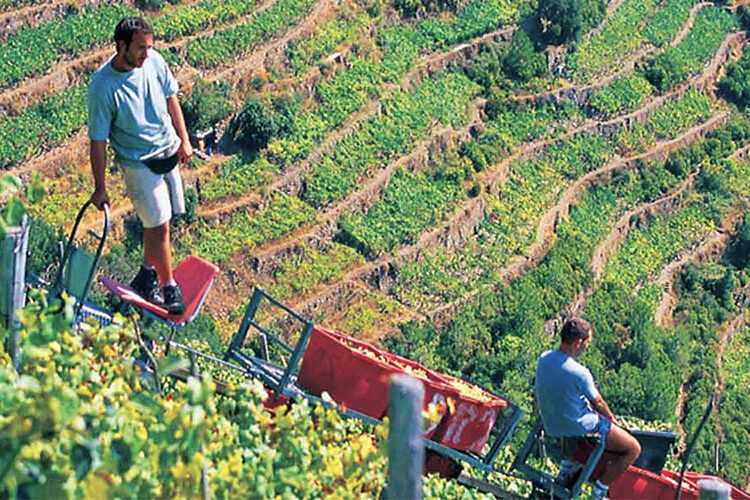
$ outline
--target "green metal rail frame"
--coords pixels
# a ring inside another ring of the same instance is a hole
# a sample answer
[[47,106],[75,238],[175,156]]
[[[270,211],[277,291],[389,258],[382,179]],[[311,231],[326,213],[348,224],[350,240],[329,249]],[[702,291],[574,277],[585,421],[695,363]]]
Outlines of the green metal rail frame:
[[[331,409],[335,406],[317,396],[307,392],[295,383],[300,363],[308,344],[313,327],[313,323],[275,299],[259,288],[255,288],[252,298],[246,310],[240,326],[224,356],[224,361],[232,361],[240,365],[246,375],[257,378],[274,391],[275,396],[281,395],[291,398],[303,398]],[[502,419],[498,418],[490,434],[492,443],[488,452],[481,454],[456,450],[430,440],[425,440],[425,446],[432,451],[452,459],[464,462],[488,474],[493,469],[497,456],[514,431],[522,417],[523,413],[521,409],[509,402]],[[274,306],[279,308],[301,323],[303,327],[299,339],[294,347],[289,346],[280,338],[255,321],[256,313],[264,299]],[[242,349],[252,327],[261,334],[264,359],[246,354]],[[291,355],[285,367],[279,366],[269,360],[268,339]],[[335,407],[343,416],[356,418],[372,425],[382,424],[381,420],[350,409]]]

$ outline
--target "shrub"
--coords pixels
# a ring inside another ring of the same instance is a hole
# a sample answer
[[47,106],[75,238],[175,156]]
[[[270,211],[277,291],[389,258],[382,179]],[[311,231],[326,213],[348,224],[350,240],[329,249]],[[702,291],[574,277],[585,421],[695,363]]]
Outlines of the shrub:
[[736,235],[732,237],[728,247],[726,257],[731,264],[740,269],[746,268],[750,262],[750,216],[746,215]]
[[251,96],[246,101],[242,109],[239,113],[232,121],[229,126],[228,132],[231,138],[241,147],[252,152],[256,152],[265,147],[271,139],[278,131],[278,126],[273,112],[269,106],[256,98]]
[[514,33],[508,51],[504,54],[502,65],[504,70],[509,77],[522,82],[526,82],[535,77],[543,76],[547,71],[547,66],[545,54],[535,52],[534,45],[525,31],[519,27]]
[[291,93],[272,98],[272,104],[275,115],[275,119],[278,129],[277,133],[281,136],[286,136],[290,135],[296,131],[296,116],[299,108],[302,102],[302,96],[296,93]]
[[455,11],[459,4],[458,0],[395,0],[393,3],[394,7],[404,16],[408,17],[412,17],[421,11],[432,11],[451,10]]
[[746,51],[740,60],[736,62],[730,63],[727,67],[726,75],[722,78],[718,85],[719,92],[728,100],[737,105],[740,109],[744,110],[750,102],[750,51]]
[[581,4],[580,0],[540,0],[537,12],[537,17],[542,25],[542,36],[547,43],[553,45],[557,45],[566,43],[577,40],[579,36],[582,24],[582,19]]
[[491,93],[487,100],[486,100],[484,109],[487,117],[490,121],[495,120],[503,113],[507,110],[506,102],[507,102],[506,98],[500,93],[495,91]]
[[687,68],[681,58],[677,51],[667,51],[657,57],[650,60],[647,64],[644,75],[649,82],[660,92],[664,92],[670,89],[687,78]]
[[187,128],[193,132],[207,129],[228,116],[233,110],[231,102],[231,88],[227,81],[206,82],[197,78],[190,94],[183,104],[183,112]]

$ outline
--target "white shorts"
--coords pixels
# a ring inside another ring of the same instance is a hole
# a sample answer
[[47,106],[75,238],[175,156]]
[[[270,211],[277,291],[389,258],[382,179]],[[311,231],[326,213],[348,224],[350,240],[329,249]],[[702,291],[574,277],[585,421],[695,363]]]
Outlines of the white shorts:
[[175,166],[168,174],[155,174],[145,166],[141,168],[123,167],[122,169],[127,195],[133,203],[135,210],[144,228],[153,228],[163,225],[171,219],[172,215],[185,213],[185,204],[182,180],[179,171],[179,167]]

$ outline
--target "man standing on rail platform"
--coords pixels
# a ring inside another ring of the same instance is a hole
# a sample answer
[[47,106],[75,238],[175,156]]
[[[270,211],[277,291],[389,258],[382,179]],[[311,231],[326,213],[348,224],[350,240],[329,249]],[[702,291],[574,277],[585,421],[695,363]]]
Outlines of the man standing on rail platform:
[[[605,441],[605,450],[610,458],[600,479],[595,482],[594,499],[606,498],[609,486],[639,457],[641,449],[637,440],[617,424],[615,417],[598,391],[589,370],[575,360],[592,343],[593,329],[587,321],[574,317],[565,322],[561,331],[561,342],[558,349],[543,353],[539,358],[535,379],[535,393],[538,406],[546,432],[553,436],[577,436],[593,433],[599,433]],[[573,478],[579,466],[572,461],[565,461],[558,479],[565,483]]]
[[185,213],[182,183],[177,163],[188,163],[193,153],[177,95],[178,84],[162,56],[152,49],[154,37],[152,27],[140,17],[129,17],[120,21],[115,29],[116,54],[97,70],[88,90],[88,132],[90,140],[90,158],[95,187],[90,201],[100,209],[109,201],[105,183],[107,139],[115,151],[115,161],[122,169],[127,193],[143,226],[144,263],[130,286],[147,300],[163,307],[171,314],[180,314],[185,311],[181,290],[173,278],[169,222],[173,213]]

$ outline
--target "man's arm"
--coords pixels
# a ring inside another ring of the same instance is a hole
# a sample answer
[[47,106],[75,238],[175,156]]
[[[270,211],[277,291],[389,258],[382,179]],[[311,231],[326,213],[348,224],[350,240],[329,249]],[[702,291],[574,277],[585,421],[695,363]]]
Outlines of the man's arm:
[[178,159],[180,163],[187,164],[190,160],[193,154],[182,111],[178,99],[177,94],[167,98],[167,103],[168,111],[172,119],[173,124],[177,133],[181,140],[181,145],[178,151]]
[[107,194],[105,181],[106,169],[106,140],[101,141],[97,140],[90,140],[90,160],[95,189],[91,197],[91,202],[102,211],[105,203],[110,203]]
[[604,416],[614,424],[619,426],[619,424],[607,404],[601,396],[600,394],[598,397],[593,400],[592,404],[596,411]]

